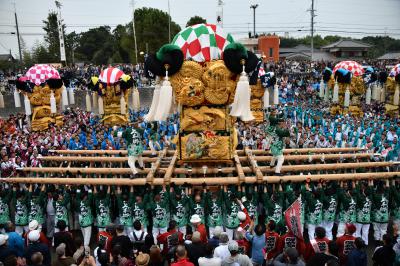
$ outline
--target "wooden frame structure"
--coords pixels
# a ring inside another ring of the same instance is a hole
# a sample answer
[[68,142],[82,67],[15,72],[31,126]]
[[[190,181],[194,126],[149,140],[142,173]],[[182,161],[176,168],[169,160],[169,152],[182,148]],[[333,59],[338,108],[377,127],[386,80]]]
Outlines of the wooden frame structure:
[[170,183],[199,185],[205,183],[209,185],[221,185],[251,183],[275,183],[284,181],[302,182],[308,179],[316,181],[321,180],[378,179],[385,179],[400,176],[400,171],[397,166],[397,162],[379,161],[379,154],[366,153],[363,149],[353,148],[295,149],[284,150],[285,158],[285,164],[282,169],[283,176],[274,176],[274,168],[269,166],[272,156],[265,150],[251,150],[246,148],[245,150],[237,150],[234,155],[234,159],[231,163],[212,164],[196,163],[179,165],[177,151],[165,149],[159,152],[157,157],[152,157],[149,151],[144,151],[143,158],[146,169],[138,170],[139,174],[133,179],[128,178],[131,174],[131,170],[127,164],[126,151],[102,151],[70,150],[50,151],[51,156],[41,157],[43,167],[36,168],[28,167],[22,169],[26,174],[33,177],[4,178],[1,182],[22,183],[40,183],[73,185],[80,184],[103,185],[131,185],[135,186],[148,184],[153,185],[169,185]]

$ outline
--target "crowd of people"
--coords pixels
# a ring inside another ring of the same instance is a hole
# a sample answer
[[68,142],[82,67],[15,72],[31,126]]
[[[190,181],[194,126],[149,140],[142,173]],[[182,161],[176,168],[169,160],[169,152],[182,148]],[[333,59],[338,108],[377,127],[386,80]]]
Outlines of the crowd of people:
[[[386,182],[367,180],[356,182],[321,181],[317,182],[271,184],[210,187],[205,184],[201,187],[186,185],[129,187],[109,186],[68,186],[13,184],[2,182],[0,192],[0,261],[5,265],[147,265],[258,265],[369,265],[367,247],[376,247],[371,260],[377,265],[400,265],[400,180],[395,179]],[[366,149],[375,161],[399,161],[400,120],[386,116],[378,104],[364,108],[364,115],[360,117],[349,115],[331,115],[328,108],[317,96],[319,79],[305,66],[306,75],[290,74],[280,84],[280,105],[266,111],[266,122],[258,125],[238,122],[239,149],[244,148],[270,150],[271,143],[268,137],[269,115],[278,114],[289,133],[283,140],[284,148],[360,147]],[[69,108],[64,113],[63,126],[50,125],[48,131],[31,132],[28,119],[23,113],[0,119],[1,178],[25,176],[24,167],[56,166],[60,167],[98,165],[94,163],[66,163],[46,162],[40,157],[52,154],[52,150],[127,150],[126,140],[117,133],[122,129],[103,125],[98,115],[78,108]],[[155,152],[167,147],[175,149],[174,138],[179,131],[179,114],[172,114],[165,123],[147,123],[142,120],[148,109],[131,113],[130,118],[143,133],[142,140],[143,149]],[[302,222],[305,237],[297,238],[286,226],[283,213],[300,195],[302,200]],[[81,73],[97,74],[101,68],[90,67]],[[275,69],[278,73],[282,66],[278,65]],[[79,178],[86,175],[78,173]]]

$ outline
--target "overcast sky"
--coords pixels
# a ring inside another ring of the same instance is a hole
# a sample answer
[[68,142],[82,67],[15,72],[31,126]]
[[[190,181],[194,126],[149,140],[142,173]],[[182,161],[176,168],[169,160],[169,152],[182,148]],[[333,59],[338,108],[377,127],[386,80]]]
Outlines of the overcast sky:
[[[315,0],[315,7],[316,11],[315,26],[316,34],[360,37],[368,35],[387,35],[400,39],[400,0]],[[310,14],[311,0],[224,0],[223,13],[224,30],[231,33],[237,38],[245,36],[253,27],[253,15],[249,5],[257,3],[259,5],[256,11],[256,26],[257,32],[275,32],[282,36],[286,33],[293,37],[303,36],[309,33],[310,27]],[[80,32],[101,25],[115,25],[128,23],[132,17],[132,5],[130,0],[62,0],[62,14],[67,32],[75,31]],[[46,18],[49,10],[55,10],[55,4],[53,0],[15,0],[21,35],[28,48],[32,47],[36,41],[43,41],[42,21]],[[216,19],[217,0],[170,0],[170,11],[172,19],[183,28],[190,16],[197,15],[206,18],[208,22],[215,23]],[[15,32],[14,8],[13,1],[7,0],[0,0],[0,53],[8,53],[11,48],[13,55],[18,55],[18,47],[15,35],[10,35],[9,32]],[[168,12],[168,0],[135,0],[135,8],[150,7],[161,9]]]

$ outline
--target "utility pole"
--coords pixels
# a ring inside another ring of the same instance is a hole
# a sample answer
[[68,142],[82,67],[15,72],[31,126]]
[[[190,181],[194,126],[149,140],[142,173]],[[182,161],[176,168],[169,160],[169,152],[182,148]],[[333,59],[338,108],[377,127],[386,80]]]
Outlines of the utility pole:
[[311,17],[311,62],[313,61],[314,55],[314,43],[313,39],[314,33],[314,17],[317,16],[313,13],[315,12],[314,5],[314,0],[312,0],[311,11],[310,9]]
[[22,54],[20,41],[19,28],[18,23],[16,9],[16,5],[14,1],[14,10],[15,20],[17,36],[18,45],[19,53],[19,57],[21,64],[22,62]]
[[256,9],[258,6],[258,4],[253,4],[255,5],[251,5],[250,8],[253,9],[253,36],[255,39],[256,35],[256,15],[255,11],[256,13]]
[[59,1],[55,1],[56,6],[58,10],[57,20],[59,36],[60,50],[60,61],[65,63],[65,65],[67,64],[66,57],[64,39],[64,35],[62,22],[61,11],[61,4]]
[[135,54],[135,60],[137,65],[138,61],[138,58],[137,43],[135,27],[135,0],[132,0],[133,13],[132,14],[133,18],[132,16],[132,20],[133,34],[134,38]]
[[168,13],[169,17],[168,24],[168,42],[171,43],[171,21],[170,6],[170,1],[168,0]]

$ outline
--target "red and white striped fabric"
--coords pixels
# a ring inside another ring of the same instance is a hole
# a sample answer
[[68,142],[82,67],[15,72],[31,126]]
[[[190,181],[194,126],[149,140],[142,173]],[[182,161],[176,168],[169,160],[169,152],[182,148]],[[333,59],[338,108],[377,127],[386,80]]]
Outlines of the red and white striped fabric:
[[111,84],[116,83],[121,77],[124,73],[120,69],[112,67],[109,67],[102,71],[100,75],[99,76],[99,80],[104,83]]
[[37,65],[33,66],[27,71],[26,76],[29,80],[30,81],[36,85],[39,85],[43,83],[47,80],[52,78],[53,79],[60,79],[60,76],[58,71],[53,67],[49,65],[45,64],[35,64]]
[[398,64],[394,66],[391,70],[389,75],[393,77],[398,76],[396,75],[400,74],[400,64]]
[[361,75],[365,72],[364,71],[361,65],[358,63],[354,61],[341,61],[340,63],[336,64],[333,70],[333,74],[334,73],[339,69],[342,68],[352,72],[354,76],[363,76]]

